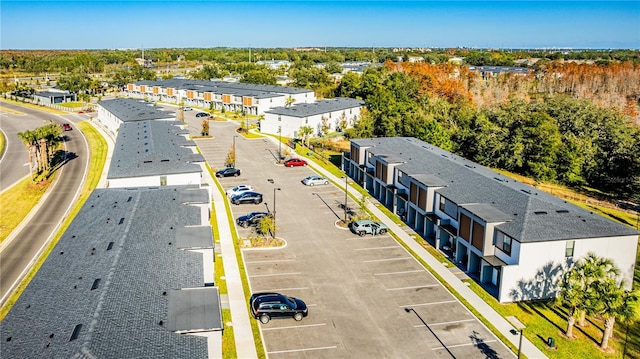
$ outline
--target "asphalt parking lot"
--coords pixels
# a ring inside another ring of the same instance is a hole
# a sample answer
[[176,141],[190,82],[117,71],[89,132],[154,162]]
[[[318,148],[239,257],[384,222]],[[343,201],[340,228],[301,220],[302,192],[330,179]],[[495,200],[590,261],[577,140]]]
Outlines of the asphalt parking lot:
[[[309,307],[309,316],[298,322],[291,319],[273,320],[267,324],[259,324],[267,354],[271,358],[351,358],[355,357],[390,358],[511,358],[516,356],[500,342],[417,261],[389,235],[360,237],[334,224],[345,215],[340,205],[344,202],[344,192],[333,185],[307,187],[300,183],[303,178],[314,173],[309,167],[285,168],[275,163],[278,147],[268,139],[246,139],[236,136],[237,167],[242,169],[242,176],[218,179],[225,190],[239,184],[249,184],[264,195],[264,204],[231,205],[234,218],[252,211],[276,210],[277,236],[287,241],[285,248],[243,249],[243,257],[252,292],[275,291],[303,299]],[[196,140],[200,149],[212,168],[221,168],[233,142],[235,123],[210,121],[210,132],[215,138]],[[237,228],[241,238],[251,234],[249,229]],[[358,208],[350,197],[349,207]]]

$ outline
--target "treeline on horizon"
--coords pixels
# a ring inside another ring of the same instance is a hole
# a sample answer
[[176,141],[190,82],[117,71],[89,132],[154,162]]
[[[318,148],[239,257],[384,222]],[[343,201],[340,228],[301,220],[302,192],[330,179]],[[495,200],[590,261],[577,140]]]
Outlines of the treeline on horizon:
[[[287,75],[293,80],[292,86],[314,89],[319,98],[340,96],[364,99],[367,109],[359,122],[345,134],[350,137],[412,136],[451,151],[482,165],[503,169],[542,181],[556,182],[577,188],[590,187],[613,195],[618,198],[640,202],[640,130],[638,126],[640,102],[640,52],[636,50],[526,51],[447,49],[423,52],[383,49],[337,49],[296,51],[292,49],[252,49],[250,63],[248,49],[145,49],[145,57],[157,64],[188,62],[198,69],[188,76],[197,79],[221,78],[227,75],[238,75],[241,82],[275,84],[277,75]],[[95,50],[97,51],[25,52],[0,51],[0,70],[36,73],[63,69],[58,86],[76,92],[98,85],[88,73],[107,72],[112,85],[117,86],[143,79],[154,79],[159,76],[155,71],[134,65],[136,57],[141,57],[141,51]],[[489,65],[514,66],[517,59],[537,59],[526,76],[507,73],[485,77],[464,65]],[[338,63],[346,61],[384,62],[384,66],[368,68],[363,74],[346,73],[337,84],[329,75],[341,71]],[[291,68],[274,70],[255,64],[255,60],[291,60]],[[423,56],[425,63],[396,62],[399,56]],[[449,63],[450,57],[463,57],[465,64],[459,66]],[[318,63],[325,63],[325,68],[314,67]],[[591,60],[571,62],[561,60]]]
[[0,70],[12,70],[35,74],[50,72],[64,73],[81,66],[91,73],[103,73],[109,65],[134,65],[136,58],[144,58],[152,61],[159,66],[175,63],[179,61],[202,63],[213,62],[224,64],[246,62],[254,62],[262,60],[287,60],[293,62],[304,61],[314,63],[357,61],[366,61],[382,63],[388,60],[397,61],[400,56],[405,60],[412,56],[422,56],[426,63],[437,64],[445,63],[452,57],[463,57],[466,64],[480,66],[517,66],[516,60],[533,58],[552,60],[592,60],[603,66],[615,62],[625,62],[640,63],[640,51],[631,49],[595,50],[587,49],[581,50],[527,49],[472,49],[462,48],[440,49],[345,48],[307,49],[275,48],[162,48],[156,49],[142,49],[120,50],[0,50]]

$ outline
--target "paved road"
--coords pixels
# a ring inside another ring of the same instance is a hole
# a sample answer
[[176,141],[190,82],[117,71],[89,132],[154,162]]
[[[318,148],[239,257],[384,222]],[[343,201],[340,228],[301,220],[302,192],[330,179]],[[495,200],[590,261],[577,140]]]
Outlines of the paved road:
[[[89,160],[89,154],[85,138],[79,130],[65,131],[67,138],[65,145],[69,160],[61,167],[54,183],[47,194],[36,208],[36,212],[24,226],[18,229],[0,245],[0,303],[4,302],[12,290],[17,281],[21,279],[34,259],[47,242],[67,213],[81,187]],[[13,132],[22,127],[16,122],[32,122],[39,126],[49,119],[54,119],[58,122],[68,119],[77,118],[73,115],[61,116],[53,115],[34,110],[19,108],[26,115],[2,114],[2,127],[10,127]],[[27,161],[23,158],[6,164],[7,169]],[[3,166],[5,161],[9,161],[9,151],[2,160]],[[2,210],[10,210],[10,204],[3,204]],[[8,109],[14,110],[16,107],[2,103]],[[2,167],[3,176],[5,171],[5,167]],[[22,151],[27,154],[23,147]],[[26,170],[28,176],[28,166]]]

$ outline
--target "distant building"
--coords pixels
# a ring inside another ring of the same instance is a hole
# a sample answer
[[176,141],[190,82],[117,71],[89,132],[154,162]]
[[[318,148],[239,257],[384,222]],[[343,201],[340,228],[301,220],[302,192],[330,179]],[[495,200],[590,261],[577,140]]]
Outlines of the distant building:
[[153,63],[152,60],[141,58],[136,58],[135,60],[137,64],[141,66],[146,68],[150,68],[153,67]]
[[313,132],[310,136],[317,136],[321,134],[323,126],[327,126],[327,132],[343,131],[347,128],[352,127],[355,122],[360,118],[361,111],[364,106],[364,101],[348,98],[337,98],[333,99],[321,100],[313,103],[307,103],[293,104],[287,107],[279,107],[271,109],[265,112],[265,118],[261,121],[260,128],[261,132],[292,138],[296,138],[300,137],[300,128],[304,126],[308,126],[312,128]]
[[77,101],[77,97],[76,94],[65,91],[42,91],[34,93],[34,103],[42,105],[49,105]]
[[291,62],[287,60],[275,60],[271,59],[273,60],[261,60],[256,62],[256,64],[260,65],[264,65],[274,70],[284,69],[287,70],[291,66]]
[[480,73],[483,79],[488,79],[505,73],[516,74],[514,75],[524,76],[530,73],[532,71],[525,67],[498,66],[469,66],[469,70],[471,71]]

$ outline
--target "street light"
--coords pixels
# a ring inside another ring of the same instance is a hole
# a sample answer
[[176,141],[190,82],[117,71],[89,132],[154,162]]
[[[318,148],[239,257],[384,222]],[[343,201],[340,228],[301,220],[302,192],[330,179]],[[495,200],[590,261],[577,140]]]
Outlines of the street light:
[[237,167],[236,166],[236,156],[237,158],[236,149],[235,140],[238,135],[234,135],[233,138],[233,168]]
[[279,114],[278,119],[279,127],[278,125],[279,143],[279,148],[278,157],[278,161],[279,163],[282,159],[282,155],[281,146],[282,145],[281,138],[281,117]]
[[453,354],[433,331],[429,326],[423,319],[413,308],[409,307],[405,307],[404,310],[408,313],[413,312],[427,328],[438,341],[451,356],[451,357],[455,359],[455,357]]
[[273,190],[273,236],[275,239],[276,235],[276,191],[278,191],[282,189],[278,187],[275,187]]
[[513,334],[516,334],[516,332],[519,332],[520,337],[519,338],[519,343],[517,357],[518,359],[521,358],[521,350],[523,335],[523,331],[526,326],[513,316],[507,316],[506,318],[516,329],[516,331],[511,330]]
[[344,180],[345,178],[345,191],[344,210],[344,222],[346,225],[347,221],[347,213],[348,189],[348,177],[345,172]]

